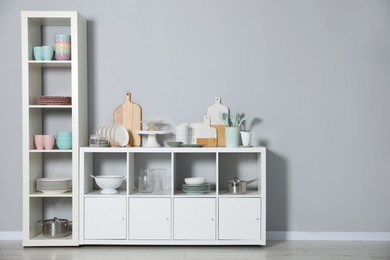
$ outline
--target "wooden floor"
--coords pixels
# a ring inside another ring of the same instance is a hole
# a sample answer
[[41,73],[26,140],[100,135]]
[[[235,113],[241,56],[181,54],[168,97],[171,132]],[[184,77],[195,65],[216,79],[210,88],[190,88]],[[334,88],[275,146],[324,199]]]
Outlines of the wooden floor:
[[201,260],[235,260],[239,259],[252,260],[262,259],[315,260],[351,259],[356,260],[365,259],[374,260],[390,260],[390,242],[373,242],[321,241],[268,241],[268,245],[264,247],[248,246],[152,246],[95,246],[67,247],[23,248],[20,241],[0,241],[0,260],[7,260],[23,259],[34,260],[67,260],[72,259],[95,260],[139,260],[177,260],[181,259],[190,260],[200,259]]

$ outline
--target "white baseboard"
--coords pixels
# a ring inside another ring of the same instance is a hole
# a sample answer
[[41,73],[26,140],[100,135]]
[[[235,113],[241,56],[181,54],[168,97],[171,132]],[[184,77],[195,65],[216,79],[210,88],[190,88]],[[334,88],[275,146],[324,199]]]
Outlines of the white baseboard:
[[[390,232],[314,232],[276,231],[267,231],[267,240],[320,240],[359,241],[390,241]],[[0,232],[0,240],[22,240],[23,236],[22,231],[13,231],[9,232]]]
[[23,232],[21,231],[11,231],[9,232],[0,232],[0,240],[22,240],[23,238]]
[[358,241],[390,241],[390,232],[312,232],[278,231],[267,231],[267,240],[321,240]]

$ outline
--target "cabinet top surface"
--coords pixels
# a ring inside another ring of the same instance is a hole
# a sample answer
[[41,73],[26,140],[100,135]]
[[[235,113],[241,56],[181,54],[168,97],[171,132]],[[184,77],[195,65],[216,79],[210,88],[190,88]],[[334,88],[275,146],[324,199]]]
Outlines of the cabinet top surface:
[[100,153],[98,152],[105,153],[165,153],[264,153],[267,149],[264,147],[240,147],[236,148],[216,147],[209,147],[195,148],[181,147],[177,148],[169,147],[159,147],[155,148],[141,147],[91,147],[81,147],[80,150],[81,152]]

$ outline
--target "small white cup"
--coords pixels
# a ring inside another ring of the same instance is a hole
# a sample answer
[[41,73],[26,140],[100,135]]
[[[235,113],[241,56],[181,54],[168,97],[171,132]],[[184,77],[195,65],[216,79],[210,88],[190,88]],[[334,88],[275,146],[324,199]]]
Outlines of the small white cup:
[[255,134],[254,132],[246,132],[242,131],[240,132],[241,136],[242,144],[244,146],[250,146],[251,144],[252,139],[254,138]]

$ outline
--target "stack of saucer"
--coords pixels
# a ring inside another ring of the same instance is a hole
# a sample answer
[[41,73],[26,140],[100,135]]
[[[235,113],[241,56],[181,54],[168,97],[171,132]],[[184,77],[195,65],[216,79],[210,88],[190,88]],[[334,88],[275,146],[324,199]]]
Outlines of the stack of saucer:
[[71,190],[72,188],[72,179],[70,178],[41,178],[36,180],[36,189],[46,194],[59,194],[64,193]]
[[188,194],[201,194],[206,193],[210,191],[210,184],[208,183],[203,183],[201,184],[183,184],[182,187],[183,192],[185,192]]

